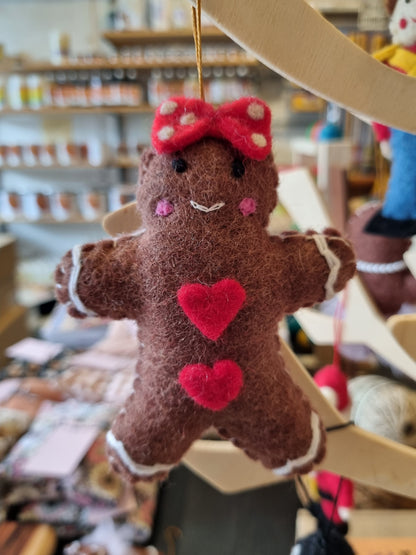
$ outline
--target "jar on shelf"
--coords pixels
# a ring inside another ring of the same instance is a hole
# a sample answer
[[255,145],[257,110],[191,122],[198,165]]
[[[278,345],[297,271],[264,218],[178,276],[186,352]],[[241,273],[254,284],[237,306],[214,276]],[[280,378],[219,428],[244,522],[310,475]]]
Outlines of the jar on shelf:
[[7,163],[7,146],[5,145],[0,145],[0,167],[3,166],[5,166]]
[[166,30],[170,28],[170,3],[165,0],[152,0],[148,2],[148,7],[149,19],[150,27],[154,30]]
[[5,108],[6,104],[6,82],[4,77],[0,75],[0,110]]
[[49,195],[43,192],[36,191],[34,192],[26,192],[22,194],[22,213],[24,217],[30,221],[37,221],[41,220],[50,216],[50,206]]
[[22,216],[22,201],[21,196],[17,191],[0,190],[0,216],[3,220],[12,222]]
[[83,191],[78,194],[78,198],[79,208],[82,216],[85,220],[89,221],[96,220],[104,216],[107,210],[107,201],[105,192],[101,190],[86,190],[88,191]]
[[18,110],[26,108],[28,99],[26,78],[22,75],[17,74],[9,76],[7,83],[7,102],[10,108]]
[[40,161],[39,162],[40,145],[30,144],[28,145],[23,145],[21,150],[22,154],[22,161],[24,165],[31,167],[39,165]]
[[27,76],[27,90],[28,106],[33,109],[37,109],[41,108],[44,104],[43,91],[44,93],[44,85],[43,80],[41,76],[37,74],[32,74]]
[[56,156],[58,164],[65,166],[69,166],[79,164],[80,160],[80,155],[79,146],[74,143],[65,142],[63,143],[58,143],[56,146]]
[[136,196],[136,185],[128,185],[120,184],[114,186],[109,189],[108,196],[108,210],[111,212],[118,210],[122,206],[135,200]]
[[69,55],[70,51],[70,38],[68,34],[58,30],[52,30],[49,36],[50,58],[52,63],[58,65],[63,63],[68,60]]
[[7,146],[6,151],[6,165],[13,167],[16,167],[22,164],[22,149],[20,145],[10,145],[12,146]]
[[113,97],[113,74],[111,70],[104,70],[101,72],[102,94],[102,104],[112,106],[110,105],[115,105]]
[[83,70],[78,73],[77,86],[77,102],[79,106],[85,107],[90,104],[89,91],[89,79],[90,79],[88,71]]
[[171,12],[170,17],[172,27],[181,29],[185,28],[190,29],[192,26],[191,11],[189,8],[189,3],[185,0],[171,0],[170,4],[171,8],[170,7]]
[[76,217],[79,216],[79,212],[78,208],[76,195],[74,193],[66,191],[57,191],[52,193],[50,201],[51,201],[50,208],[52,217],[58,221],[67,221]]
[[93,166],[98,167],[104,165],[108,160],[108,150],[107,145],[97,139],[93,139],[88,142],[87,149],[88,163]]
[[126,105],[131,106],[139,106],[143,101],[143,89],[141,85],[138,81],[138,73],[136,69],[128,69],[126,72],[127,96],[124,100]]
[[104,104],[103,85],[100,73],[99,71],[94,71],[91,73],[90,84],[90,102],[92,106],[101,106]]
[[56,153],[56,146],[53,144],[45,144],[40,146],[39,153],[39,161],[40,165],[45,166],[51,166],[57,164]]

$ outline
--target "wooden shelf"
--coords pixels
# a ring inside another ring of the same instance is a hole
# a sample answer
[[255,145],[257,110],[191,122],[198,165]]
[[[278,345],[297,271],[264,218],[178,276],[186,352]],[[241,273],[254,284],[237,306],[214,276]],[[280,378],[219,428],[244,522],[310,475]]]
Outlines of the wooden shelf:
[[324,15],[331,14],[353,14],[357,15],[360,8],[361,0],[347,0],[343,1],[329,0],[308,0],[308,3],[315,9]]
[[98,165],[93,165],[85,163],[73,164],[68,165],[54,164],[48,166],[44,165],[36,165],[30,166],[22,164],[16,166],[4,165],[0,166],[0,171],[27,171],[60,170],[69,170],[74,169],[78,170],[93,169],[125,168],[137,168],[140,161],[132,159],[131,160],[125,159],[127,160],[114,160]]
[[[102,38],[108,41],[117,49],[127,46],[134,46],[154,44],[162,44],[184,42],[193,42],[193,36],[192,29],[173,29],[164,31],[144,30],[114,31],[108,31],[103,33]],[[213,27],[203,27],[201,30],[201,36],[202,42],[206,41],[215,42],[232,42],[230,38],[217,28]]]
[[76,218],[71,218],[67,220],[57,220],[52,217],[42,218],[37,220],[33,220],[22,217],[18,217],[14,220],[10,220],[0,219],[0,224],[4,224],[8,225],[13,224],[29,224],[56,225],[69,224],[73,225],[88,224],[101,224],[103,217],[92,220],[84,220],[81,216]]
[[6,108],[4,109],[0,109],[0,117],[3,116],[28,114],[35,115],[57,115],[86,114],[90,113],[93,114],[129,114],[152,113],[156,109],[149,105],[141,105],[139,106],[122,106],[72,107],[63,107],[49,106],[36,109],[26,108],[18,110]]
[[[175,60],[147,61],[135,61],[127,62],[119,60],[93,63],[67,63],[59,65],[55,65],[48,62],[34,62],[26,64],[16,68],[13,72],[20,73],[46,73],[53,72],[107,70],[123,69],[150,70],[156,69],[183,68],[191,68],[196,66],[195,57]],[[242,53],[241,55],[231,55],[211,60],[204,56],[204,66],[209,67],[255,66],[260,64],[257,60]],[[10,73],[10,68],[7,72],[0,67],[0,72]]]

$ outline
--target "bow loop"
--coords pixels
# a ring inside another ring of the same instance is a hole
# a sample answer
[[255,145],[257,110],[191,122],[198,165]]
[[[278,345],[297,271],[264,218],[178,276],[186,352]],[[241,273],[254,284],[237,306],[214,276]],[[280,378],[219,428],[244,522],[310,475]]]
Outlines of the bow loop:
[[263,160],[270,153],[272,140],[270,131],[271,117],[270,109],[264,102],[254,97],[242,98],[236,101],[222,105],[217,110],[211,105],[200,99],[193,98],[175,97],[166,101],[157,109],[152,131],[152,144],[158,153],[172,153],[182,149],[206,137],[224,138],[245,155],[256,160]]

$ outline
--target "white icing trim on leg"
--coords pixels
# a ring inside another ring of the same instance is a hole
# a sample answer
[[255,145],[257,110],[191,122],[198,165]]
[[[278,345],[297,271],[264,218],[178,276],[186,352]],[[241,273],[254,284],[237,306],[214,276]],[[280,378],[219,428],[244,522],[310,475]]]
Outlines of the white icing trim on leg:
[[312,462],[315,458],[318,452],[320,446],[321,436],[320,423],[319,416],[314,412],[311,413],[311,418],[312,440],[308,451],[305,455],[293,460],[288,460],[284,466],[272,470],[274,473],[281,476],[287,475],[295,472],[297,468],[300,468],[306,464]]
[[128,454],[122,442],[115,437],[111,430],[107,432],[106,440],[111,449],[115,451],[123,463],[132,474],[139,476],[151,476],[159,472],[168,472],[176,465],[172,464],[155,464],[150,466],[141,464],[134,462]]
[[72,250],[72,267],[70,277],[68,284],[68,294],[71,301],[75,307],[79,312],[88,316],[97,316],[96,313],[87,309],[79,297],[77,291],[76,292],[78,278],[81,268],[81,263],[82,245],[76,245]]
[[[329,300],[335,295],[334,286],[337,279],[339,270],[341,266],[341,261],[329,247],[327,239],[324,235],[316,234],[311,236],[315,243],[319,252],[325,259],[327,263],[329,270],[329,274],[325,285],[326,295],[326,299]],[[336,238],[339,239],[343,238]]]

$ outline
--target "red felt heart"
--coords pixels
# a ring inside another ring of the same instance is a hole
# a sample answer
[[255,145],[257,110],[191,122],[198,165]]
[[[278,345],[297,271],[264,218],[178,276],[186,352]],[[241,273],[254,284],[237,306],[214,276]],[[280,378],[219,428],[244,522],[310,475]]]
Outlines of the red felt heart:
[[198,404],[213,411],[217,411],[226,407],[230,402],[236,398],[243,384],[243,376],[240,367],[234,362],[230,360],[223,360],[215,363],[213,368],[200,363],[185,366],[181,371],[178,378],[181,385],[191,398]]
[[245,301],[246,296],[244,288],[235,280],[231,279],[225,279],[218,282],[211,287],[200,284],[186,284],[181,287],[177,293],[178,301],[185,313],[193,324],[207,337],[212,340],[217,340],[228,326],[234,319]]

